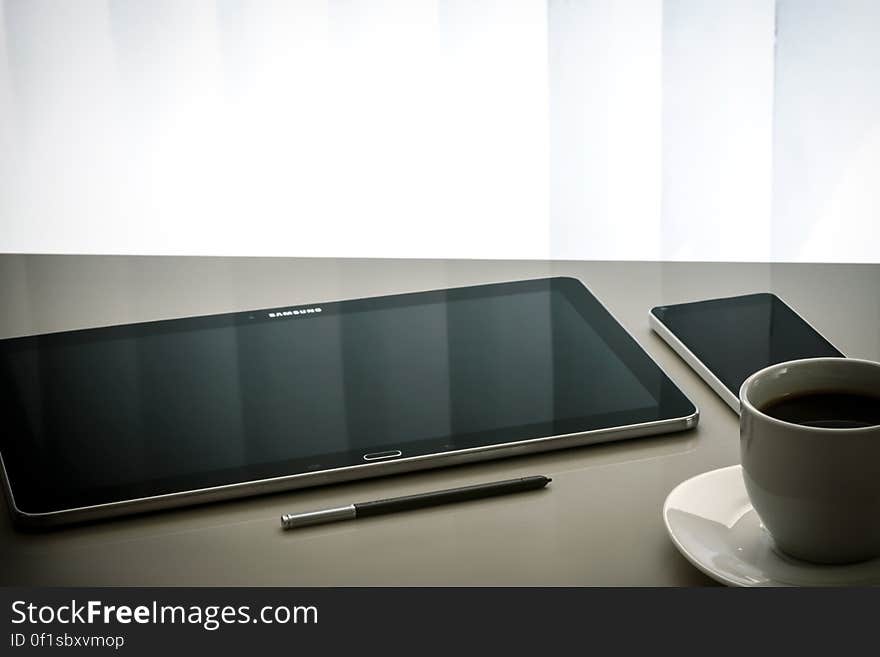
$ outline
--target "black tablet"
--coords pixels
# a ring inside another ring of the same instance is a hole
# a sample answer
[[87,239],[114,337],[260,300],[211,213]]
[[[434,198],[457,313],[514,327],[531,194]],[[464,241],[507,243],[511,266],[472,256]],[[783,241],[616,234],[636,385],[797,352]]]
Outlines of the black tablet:
[[0,449],[7,496],[16,519],[34,524],[53,524],[517,454],[689,428],[697,423],[697,409],[578,280],[552,278],[134,324],[0,340],[0,411],[3,419]]

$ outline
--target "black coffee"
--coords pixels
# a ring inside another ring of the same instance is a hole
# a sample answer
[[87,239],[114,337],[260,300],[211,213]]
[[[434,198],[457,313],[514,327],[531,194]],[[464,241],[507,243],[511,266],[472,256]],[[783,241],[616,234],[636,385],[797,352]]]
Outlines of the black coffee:
[[880,425],[880,396],[836,391],[819,391],[798,395],[788,396],[768,402],[759,409],[764,413],[780,420],[807,426],[827,428],[856,428]]

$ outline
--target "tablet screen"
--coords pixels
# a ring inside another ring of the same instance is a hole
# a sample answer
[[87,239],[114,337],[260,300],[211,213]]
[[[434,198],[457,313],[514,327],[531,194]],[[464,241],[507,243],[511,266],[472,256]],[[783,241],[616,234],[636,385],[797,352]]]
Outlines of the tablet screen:
[[393,450],[412,456],[688,415],[694,408],[580,283],[567,278],[539,280],[155,322],[0,341],[0,374],[5,427],[1,450],[19,508],[38,512],[360,464],[365,454]]

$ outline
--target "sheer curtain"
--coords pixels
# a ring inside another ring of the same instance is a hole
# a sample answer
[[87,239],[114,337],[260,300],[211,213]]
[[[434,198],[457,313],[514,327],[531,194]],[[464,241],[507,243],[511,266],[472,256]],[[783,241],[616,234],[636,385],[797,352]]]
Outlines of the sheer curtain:
[[880,4],[873,0],[846,0],[842,2],[806,3],[795,0],[779,0],[777,9],[778,39],[777,43],[774,147],[775,161],[772,251],[780,260],[880,262]]
[[[767,0],[405,0],[366,1],[124,0],[3,0],[0,18],[0,252],[29,252],[467,258],[878,261],[876,191],[876,83],[864,62],[879,55],[870,35],[880,29],[880,17],[869,1],[816,4]],[[832,100],[854,94],[860,109]]]

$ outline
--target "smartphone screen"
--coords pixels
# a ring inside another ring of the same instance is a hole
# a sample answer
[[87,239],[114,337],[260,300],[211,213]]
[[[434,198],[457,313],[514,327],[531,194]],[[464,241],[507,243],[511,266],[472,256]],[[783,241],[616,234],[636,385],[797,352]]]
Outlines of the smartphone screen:
[[[843,357],[844,355],[777,296],[769,292],[750,295],[657,307],[651,310],[653,317],[688,349],[736,398],[743,382],[753,373],[770,365],[796,359],[814,357]],[[670,342],[680,354],[680,348]]]

